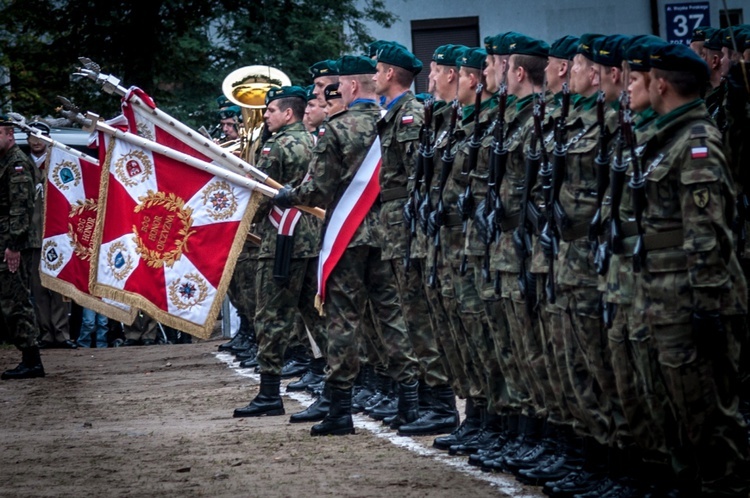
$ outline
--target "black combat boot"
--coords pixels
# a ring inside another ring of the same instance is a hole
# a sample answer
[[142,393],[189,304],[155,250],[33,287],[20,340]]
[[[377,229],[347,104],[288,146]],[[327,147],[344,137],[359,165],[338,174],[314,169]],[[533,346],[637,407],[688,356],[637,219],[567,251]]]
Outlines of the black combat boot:
[[280,396],[280,387],[281,377],[277,375],[261,373],[260,388],[258,395],[245,408],[239,408],[234,410],[234,417],[257,417],[266,415],[271,416],[285,414],[282,400]]
[[598,443],[591,437],[584,438],[584,462],[580,470],[572,472],[560,481],[547,482],[542,490],[550,496],[573,496],[579,494],[584,494],[597,489],[603,484],[607,484],[606,474],[608,461],[608,448]]
[[309,368],[311,358],[308,354],[305,348],[300,346],[295,348],[291,353],[282,368],[281,377],[284,379],[303,375]]
[[[375,373],[375,392],[368,398],[361,402],[362,411],[366,413],[379,403],[382,399],[388,395],[392,387],[392,381],[390,377],[386,375],[378,373]],[[353,406],[353,413],[360,413],[355,411],[354,412],[355,407]]]
[[526,417],[526,422],[524,426],[523,442],[513,454],[506,455],[503,460],[505,470],[517,475],[519,470],[533,468],[537,466],[541,460],[550,454],[554,449],[553,442],[554,438],[543,438],[543,433],[547,430],[546,425],[544,420],[536,417]]
[[575,436],[572,427],[564,427],[558,430],[558,437],[555,443],[553,452],[544,460],[539,462],[537,467],[519,470],[517,478],[522,483],[533,485],[539,485],[554,481],[560,480],[572,472],[579,470],[583,464],[582,450],[581,446],[580,439]]
[[449,450],[449,454],[454,455],[470,455],[475,453],[480,450],[484,450],[491,449],[500,443],[504,436],[502,430],[502,416],[497,414],[488,412],[485,407],[481,426],[479,431],[474,438],[463,443],[451,446]]
[[359,413],[363,411],[365,402],[376,393],[377,387],[377,378],[375,374],[374,367],[368,364],[362,364],[358,376],[359,382],[355,386],[353,390],[352,405],[352,413]]
[[240,328],[231,340],[218,346],[218,350],[221,351],[233,353],[237,353],[245,350],[249,348],[251,344],[249,332],[251,328],[250,322],[244,315],[240,315]]
[[425,411],[420,413],[420,417],[413,422],[400,426],[398,434],[402,436],[425,435],[430,435],[450,432],[454,430],[458,427],[459,419],[459,415],[456,409],[455,398],[455,394],[449,385],[433,387],[431,394],[432,402],[430,407]]
[[315,422],[322,421],[329,412],[331,403],[330,394],[330,389],[326,383],[326,385],[321,395],[316,400],[316,401],[303,411],[291,415],[290,419],[290,423]]
[[436,449],[447,450],[454,445],[459,444],[472,438],[479,432],[481,422],[480,417],[480,410],[475,407],[472,397],[466,400],[465,417],[462,423],[453,431],[448,435],[435,438],[433,445]]
[[393,419],[389,420],[388,424],[391,429],[398,429],[403,425],[416,421],[419,417],[419,397],[418,392],[419,382],[415,381],[412,383],[399,383],[399,392],[397,406],[397,413]]
[[385,395],[378,403],[373,406],[365,406],[365,413],[371,418],[375,420],[383,420],[389,417],[396,415],[398,411],[398,383],[391,381],[388,390]]
[[342,389],[330,388],[331,402],[329,411],[321,423],[314,425],[311,429],[311,436],[338,435],[347,435],[355,433],[351,412],[352,389]]
[[0,378],[4,380],[13,379],[24,379],[45,377],[45,372],[41,360],[39,349],[36,345],[32,347],[22,349],[22,362],[15,368],[4,372]]
[[326,362],[325,358],[315,358],[310,363],[309,369],[304,373],[300,379],[287,385],[286,390],[290,392],[297,391],[304,391],[308,385],[321,383],[325,378],[325,370]]

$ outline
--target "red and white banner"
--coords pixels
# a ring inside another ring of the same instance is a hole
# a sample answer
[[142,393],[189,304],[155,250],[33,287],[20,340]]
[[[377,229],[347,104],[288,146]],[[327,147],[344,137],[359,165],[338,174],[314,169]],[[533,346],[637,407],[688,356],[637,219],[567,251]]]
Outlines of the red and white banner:
[[343,254],[354,235],[380,194],[379,175],[381,164],[381,151],[380,140],[377,135],[375,140],[358,170],[333,211],[324,233],[318,264],[318,288],[315,303],[316,308],[322,313],[325,300],[326,281]]
[[[237,259],[245,240],[252,213],[249,208],[252,190],[119,139],[109,137],[99,142],[107,147],[100,196],[100,225],[96,235],[95,257],[96,267],[92,274],[92,289],[98,295],[125,302],[143,310],[158,321],[202,338],[210,336]],[[189,146],[171,147],[188,153]],[[157,129],[154,138],[162,141]]]
[[48,151],[47,182],[45,195],[44,226],[40,271],[42,285],[74,300],[79,304],[115,320],[131,325],[138,311],[127,305],[91,295],[89,284],[98,206],[101,170],[98,162],[92,158],[85,159],[54,145]]

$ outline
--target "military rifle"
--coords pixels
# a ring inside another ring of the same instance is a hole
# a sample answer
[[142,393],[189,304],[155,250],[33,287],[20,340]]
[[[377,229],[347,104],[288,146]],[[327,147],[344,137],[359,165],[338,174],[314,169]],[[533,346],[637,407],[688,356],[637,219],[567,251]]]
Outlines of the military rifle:
[[597,208],[594,216],[590,223],[588,237],[596,249],[598,245],[599,236],[602,234],[602,215],[601,211],[604,197],[609,184],[609,160],[608,142],[609,138],[605,123],[604,110],[606,104],[604,92],[599,89],[596,102],[597,124],[599,131],[596,156],[594,162],[597,181],[596,204]]
[[[418,154],[422,156],[423,172],[422,183],[424,187],[424,194],[420,204],[416,208],[419,224],[424,234],[427,234],[427,227],[429,214],[432,210],[432,205],[430,193],[434,172],[434,154],[435,154],[432,129],[434,112],[434,97],[428,97],[424,103],[424,121],[420,131],[420,141]],[[415,183],[414,189],[418,191],[423,186]],[[413,198],[417,199],[418,194]]]
[[621,254],[623,250],[623,242],[622,223],[620,215],[620,210],[628,165],[623,159],[623,149],[627,147],[631,155],[630,161],[638,161],[634,146],[635,140],[632,119],[632,113],[629,107],[629,98],[625,92],[621,104],[622,111],[621,116],[620,131],[616,142],[615,155],[611,171],[611,204],[610,227],[610,246],[612,254]]
[[631,158],[633,166],[633,175],[629,183],[632,199],[632,204],[637,231],[637,238],[633,255],[633,269],[634,273],[639,273],[645,261],[646,251],[644,243],[644,231],[642,223],[643,216],[647,203],[645,191],[645,176],[642,165],[636,152],[635,140],[631,140]]
[[428,223],[428,236],[432,237],[434,249],[428,284],[434,289],[437,285],[437,275],[438,255],[440,248],[440,228],[444,225],[445,219],[445,206],[443,196],[443,192],[451,173],[455,159],[455,156],[452,150],[454,145],[454,134],[457,123],[459,104],[456,98],[453,100],[450,122],[447,134],[448,140],[446,146],[443,150],[441,156],[441,161],[442,165],[440,177],[438,202],[434,212],[430,214],[430,218],[434,216],[434,233],[430,233]]
[[421,201],[419,190],[425,171],[425,158],[422,153],[422,147],[421,140],[425,124],[420,129],[420,142],[418,146],[418,151],[415,162],[415,175],[408,180],[413,180],[413,188],[403,208],[404,218],[407,230],[407,244],[404,262],[405,273],[408,273],[411,265],[411,248],[412,242],[416,234],[418,209]]
[[[507,85],[504,81],[499,89],[498,112],[493,128],[492,142],[490,148],[488,185],[484,209],[484,213],[488,221],[488,231],[482,272],[486,283],[490,281],[490,253],[491,245],[497,242],[502,230],[502,220],[504,216],[504,209],[500,196],[500,186],[504,178],[507,167],[508,150],[505,146],[505,115],[508,94]],[[496,278],[496,286],[500,280]]]

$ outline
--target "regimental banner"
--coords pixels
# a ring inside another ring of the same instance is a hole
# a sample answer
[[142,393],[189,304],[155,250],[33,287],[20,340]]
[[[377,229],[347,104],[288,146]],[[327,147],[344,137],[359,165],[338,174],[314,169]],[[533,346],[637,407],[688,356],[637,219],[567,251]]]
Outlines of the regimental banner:
[[143,310],[160,322],[202,338],[208,338],[211,333],[238,256],[242,248],[257,201],[252,201],[251,190],[159,154],[148,151],[123,140],[107,137],[106,150],[100,193],[99,223],[95,236],[94,259],[96,267],[92,274],[91,287],[96,295],[125,302]]
[[101,169],[95,160],[85,160],[53,145],[49,152],[47,168],[47,182],[45,195],[44,226],[40,271],[42,285],[74,300],[79,304],[115,320],[131,324],[135,318],[137,311],[130,306],[91,295],[89,281],[98,206]]

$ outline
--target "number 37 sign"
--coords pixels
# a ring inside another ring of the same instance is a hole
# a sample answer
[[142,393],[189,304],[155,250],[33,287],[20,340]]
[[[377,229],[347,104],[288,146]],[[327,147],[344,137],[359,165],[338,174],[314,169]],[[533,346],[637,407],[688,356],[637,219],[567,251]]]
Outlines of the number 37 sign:
[[680,3],[666,4],[665,8],[666,28],[666,38],[669,43],[678,43],[689,44],[693,31],[697,26],[710,26],[710,6],[709,2],[697,2],[695,3]]

